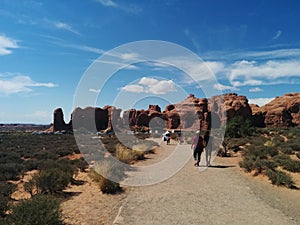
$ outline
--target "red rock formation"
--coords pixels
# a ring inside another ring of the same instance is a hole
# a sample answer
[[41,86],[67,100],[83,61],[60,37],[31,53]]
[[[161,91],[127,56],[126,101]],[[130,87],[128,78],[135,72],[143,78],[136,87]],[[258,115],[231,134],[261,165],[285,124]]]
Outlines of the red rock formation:
[[[123,112],[123,125],[128,128],[129,127],[149,127],[150,122],[152,126],[157,127],[162,127],[162,122],[163,123],[165,123],[164,120],[166,120],[166,116],[162,113],[160,107],[157,105],[149,105],[149,106],[148,110],[141,110],[131,109]],[[159,118],[158,120],[154,118]]]
[[160,107],[156,105],[149,105],[148,110],[140,110],[132,109],[124,111],[122,120],[120,117],[121,110],[111,106],[106,106],[103,108],[86,107],[85,109],[77,108],[73,111],[70,123],[66,124],[63,117],[62,109],[55,109],[54,114],[53,131],[69,130],[72,129],[72,123],[75,127],[84,127],[89,130],[93,131],[106,130],[111,130],[115,127],[122,126],[134,128],[149,127],[161,129],[165,128],[171,130],[176,129],[191,130],[216,128],[227,123],[225,122],[237,115],[252,119],[254,125],[258,127],[273,126],[271,127],[294,126],[300,126],[300,93],[292,93],[279,97],[262,107],[255,105],[249,105],[246,97],[238,95],[234,93],[224,94],[225,95],[214,96],[209,99],[203,98],[197,98],[191,94],[183,101],[179,103],[166,106],[165,110],[162,113]]
[[72,129],[72,127],[71,123],[67,124],[66,124],[64,120],[64,116],[63,112],[61,108],[58,108],[54,110],[53,117],[53,130],[54,132],[59,131],[68,131]]
[[296,126],[300,126],[300,93],[289,93],[281,97],[277,97],[273,100],[267,104],[261,107],[253,113],[253,116],[256,117],[259,115],[262,115],[264,120],[264,125],[268,127],[283,127]]

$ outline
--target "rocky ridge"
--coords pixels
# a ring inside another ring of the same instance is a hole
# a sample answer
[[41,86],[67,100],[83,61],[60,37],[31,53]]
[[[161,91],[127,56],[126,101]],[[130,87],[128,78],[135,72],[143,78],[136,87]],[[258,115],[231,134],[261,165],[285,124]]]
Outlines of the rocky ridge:
[[120,128],[129,127],[133,130],[145,130],[149,129],[168,130],[194,130],[198,129],[205,130],[220,127],[235,116],[241,116],[252,120],[254,125],[258,127],[281,127],[300,126],[300,93],[289,93],[281,97],[277,97],[267,104],[261,107],[257,105],[249,104],[246,96],[239,95],[235,93],[230,93],[217,96],[214,96],[209,99],[205,98],[198,98],[191,94],[180,103],[167,105],[163,112],[158,105],[149,105],[147,110],[130,109],[123,112],[123,116],[121,118],[121,110],[113,106],[106,106],[102,108],[95,107],[79,108],[74,109],[69,123],[65,123],[62,108],[54,110],[53,131],[70,130],[74,127],[84,127],[89,130],[106,131],[110,131],[116,128]]

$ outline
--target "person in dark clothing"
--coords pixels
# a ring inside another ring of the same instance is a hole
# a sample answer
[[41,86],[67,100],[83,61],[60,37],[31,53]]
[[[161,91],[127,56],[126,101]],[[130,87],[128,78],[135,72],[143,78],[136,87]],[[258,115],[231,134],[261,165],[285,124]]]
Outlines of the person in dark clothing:
[[194,161],[195,161],[194,166],[199,166],[201,158],[201,155],[203,151],[204,145],[202,136],[200,135],[200,131],[197,131],[192,140],[192,143],[191,148],[193,149],[193,153]]
[[210,162],[211,158],[212,150],[213,141],[213,137],[211,135],[210,137],[210,132],[208,131],[207,130],[204,136],[204,145],[205,149],[206,163],[207,167],[211,166]]

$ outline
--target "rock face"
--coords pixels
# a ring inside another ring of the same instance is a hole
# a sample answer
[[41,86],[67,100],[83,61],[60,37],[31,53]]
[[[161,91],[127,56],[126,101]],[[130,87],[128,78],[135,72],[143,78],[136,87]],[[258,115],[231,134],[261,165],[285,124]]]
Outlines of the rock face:
[[53,129],[54,133],[56,131],[60,131],[65,130],[63,131],[68,131],[72,129],[72,123],[66,124],[64,120],[64,116],[63,112],[61,108],[58,108],[54,110],[53,117]]
[[161,108],[157,105],[149,105],[148,110],[141,110],[131,109],[123,112],[122,125],[126,127],[132,127],[136,128],[143,127],[148,127],[150,126],[154,128],[161,128],[165,127],[165,122],[166,118],[164,113],[161,112]]
[[287,94],[281,97],[276,97],[274,100],[262,107],[253,104],[249,105],[246,97],[234,93],[224,94],[225,95],[214,96],[209,99],[203,98],[196,98],[192,93],[181,103],[167,105],[163,113],[158,105],[149,105],[148,110],[141,110],[131,109],[123,112],[123,117],[121,117],[121,110],[111,106],[106,106],[102,108],[88,107],[83,109],[77,108],[73,111],[69,125],[64,122],[62,109],[56,109],[54,112],[54,120],[53,125],[54,131],[71,130],[73,125],[74,128],[79,127],[84,127],[91,131],[113,130],[114,126],[120,128],[124,127],[128,129],[128,127],[135,130],[144,129],[156,129],[161,130],[165,129],[172,130],[207,130],[211,128],[217,128],[226,124],[227,121],[236,116],[241,116],[247,119],[251,119],[256,127],[273,127],[300,126],[300,93],[293,93]]
[[259,122],[254,124],[257,126],[276,127],[281,127],[300,126],[300,93],[289,93],[281,97],[277,97],[273,100],[267,104],[261,107],[255,108],[255,111],[253,111],[253,116],[256,120],[259,119]]
[[183,102],[172,105],[168,105],[164,111],[164,112],[166,114],[167,120],[166,128],[169,129],[195,130],[204,129],[208,129],[210,125],[210,122],[208,108],[208,100],[205,98],[197,98],[191,93]]

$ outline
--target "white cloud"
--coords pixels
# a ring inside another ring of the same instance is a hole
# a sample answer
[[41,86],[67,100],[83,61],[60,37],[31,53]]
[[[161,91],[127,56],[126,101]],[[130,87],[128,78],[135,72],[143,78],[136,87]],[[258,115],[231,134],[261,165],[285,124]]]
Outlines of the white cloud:
[[274,99],[275,98],[254,98],[252,99],[248,99],[249,104],[255,104],[261,106],[262,106],[268,103]]
[[279,38],[281,36],[282,32],[281,30],[278,30],[275,35],[275,37],[274,35],[272,39],[275,40]]
[[258,87],[253,87],[255,88],[251,88],[250,87],[249,92],[262,92],[263,90],[262,89]]
[[127,13],[133,14],[137,14],[141,13],[142,9],[142,8],[136,5],[126,3],[128,4],[124,5],[126,4],[118,4],[114,1],[110,0],[97,0],[99,3],[106,7],[110,7],[121,10]]
[[164,80],[160,81],[156,84],[147,86],[149,87],[149,92],[155,94],[165,94],[169,92],[173,92],[176,91],[175,84],[172,80]]
[[[218,73],[220,74],[224,72],[224,65],[222,62],[212,61],[199,62],[197,59],[197,61],[193,61],[188,58],[184,58],[176,57],[174,58],[170,58],[162,59],[162,62],[166,62],[170,63],[171,67],[172,65],[176,66],[175,65],[181,69],[194,79],[195,80],[191,82],[197,81],[195,82],[204,81],[210,81],[215,80],[215,74]],[[188,81],[186,82],[190,82],[192,81]]]
[[138,83],[144,85],[148,86],[152,86],[158,84],[159,82],[157,79],[153,78],[143,77],[143,79],[142,77]]
[[143,86],[139,85],[131,84],[133,85],[127,85],[121,88],[123,91],[137,93],[144,93],[145,91]]
[[19,93],[30,92],[32,91],[32,87],[46,87],[50,88],[58,86],[57,85],[53,83],[39,83],[34,81],[28,76],[20,75],[16,75],[12,77],[2,76],[0,74],[0,95],[9,95]]
[[138,54],[134,53],[122,53],[120,56],[121,59],[126,60],[130,60],[137,59],[138,58]]
[[96,89],[90,88],[89,91],[97,94],[100,93],[100,89]]
[[104,6],[111,7],[118,7],[118,4],[111,0],[96,0]]
[[19,47],[17,43],[17,41],[0,34],[0,56],[3,55],[11,54],[13,52],[10,49],[18,48]]
[[55,24],[56,28],[66,30],[68,31],[79,35],[80,33],[74,29],[73,30],[72,26],[66,23],[60,22],[56,22]]
[[221,91],[229,90],[234,91],[238,91],[239,89],[235,87],[223,85],[218,83],[216,85],[215,83],[213,87],[218,90]]
[[176,91],[175,84],[172,80],[158,80],[154,78],[152,78],[144,77],[139,80],[138,84],[135,84],[127,85],[121,89],[127,92],[142,93],[147,93],[160,95],[158,94],[165,94],[169,92],[172,92]]
[[290,83],[295,82],[295,80],[300,79],[300,61],[294,60],[277,61],[271,60],[260,64],[255,61],[250,61],[242,60],[230,65],[226,68],[229,80],[233,86],[241,86],[252,85],[250,86],[259,85],[275,84],[286,83]]

